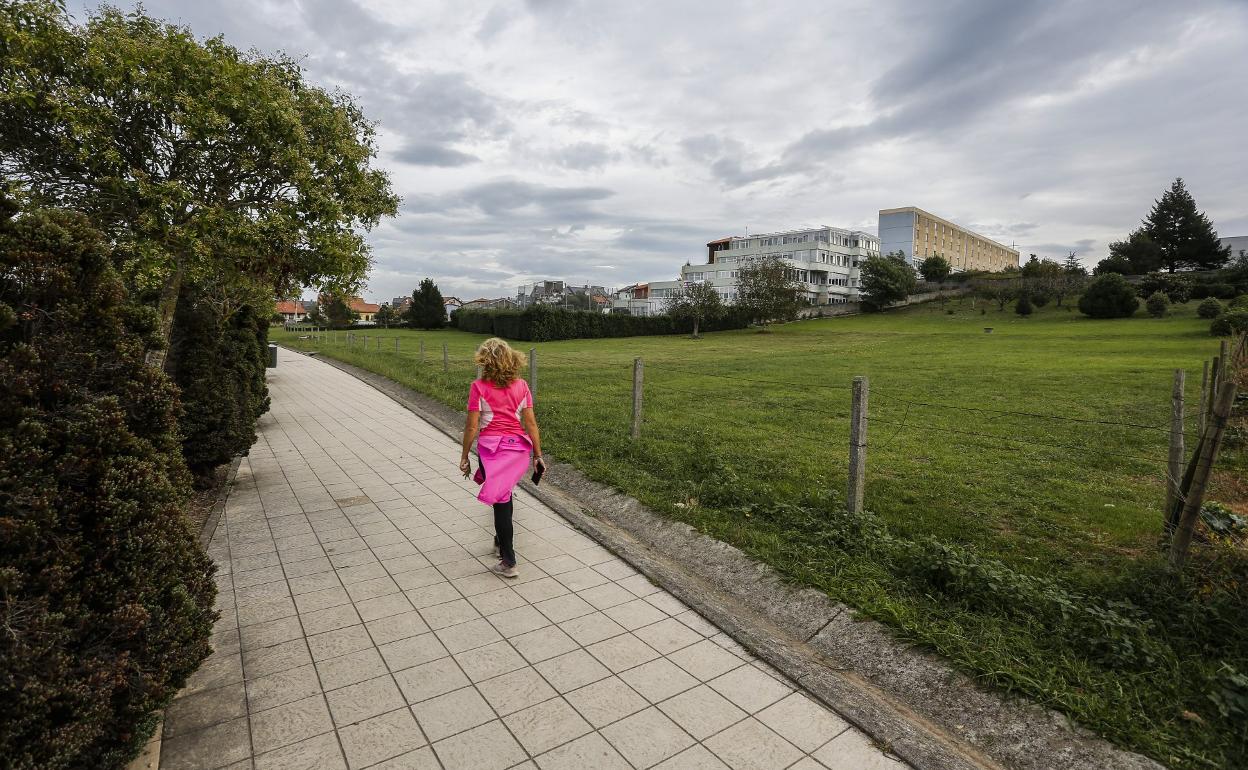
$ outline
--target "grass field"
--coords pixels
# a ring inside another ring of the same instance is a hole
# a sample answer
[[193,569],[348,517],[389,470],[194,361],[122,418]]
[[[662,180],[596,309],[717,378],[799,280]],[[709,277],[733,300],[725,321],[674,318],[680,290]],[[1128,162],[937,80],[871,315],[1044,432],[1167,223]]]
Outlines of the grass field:
[[[702,338],[652,337],[537,343],[538,374],[537,409],[548,453],[770,563],[790,578],[809,583],[891,625],[899,636],[931,646],[992,685],[1025,692],[1116,740],[1179,767],[1219,767],[1241,762],[1248,736],[1219,715],[1208,696],[1220,687],[1220,662],[1248,671],[1243,588],[1248,569],[1236,554],[1218,559],[1217,576],[1178,584],[1166,576],[1157,556],[1172,370],[1187,368],[1189,412],[1195,412],[1202,360],[1216,354],[1217,344],[1190,303],[1169,317],[1097,321],[1051,306],[1026,319],[957,301],[894,313],[792,323],[771,329],[715,333]],[[325,343],[276,330],[274,340],[369,368],[461,409],[474,371],[470,355],[482,337],[453,331],[368,330],[370,350],[346,348],[338,331]],[[845,494],[851,380],[866,374],[871,386],[867,487],[868,527],[833,516]],[[1071,621],[1070,639],[1056,639],[1050,617],[1019,604],[1064,606],[1071,600],[1110,609],[1111,621]],[[633,357],[645,361],[645,420],[641,442],[628,441]],[[1222,463],[1232,471],[1244,470],[1242,448],[1231,446]],[[450,372],[442,372],[442,345],[449,347]]]

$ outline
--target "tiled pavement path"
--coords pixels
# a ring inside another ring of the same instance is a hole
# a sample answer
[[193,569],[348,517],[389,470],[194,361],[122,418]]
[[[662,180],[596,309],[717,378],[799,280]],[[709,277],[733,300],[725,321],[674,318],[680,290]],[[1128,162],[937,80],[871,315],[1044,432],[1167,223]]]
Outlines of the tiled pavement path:
[[496,768],[779,768],[857,770],[904,768],[855,729],[805,695],[714,627],[529,496],[518,492],[515,509],[521,577],[509,582],[486,572],[492,544],[491,510],[474,499],[474,486],[455,474],[459,449],[453,441],[382,394],[327,364],[282,350],[279,369],[269,371],[273,410],[263,418],[258,442],[242,465],[209,551],[220,567],[220,609],[213,654],[166,713],[161,768],[435,768],[485,770]]

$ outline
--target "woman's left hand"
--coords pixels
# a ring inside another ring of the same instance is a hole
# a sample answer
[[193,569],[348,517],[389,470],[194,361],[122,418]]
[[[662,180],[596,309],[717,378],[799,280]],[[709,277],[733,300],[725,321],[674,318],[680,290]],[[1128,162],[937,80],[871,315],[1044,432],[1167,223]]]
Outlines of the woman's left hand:
[[465,478],[467,478],[471,470],[471,462],[467,459],[462,459],[459,464],[459,469]]

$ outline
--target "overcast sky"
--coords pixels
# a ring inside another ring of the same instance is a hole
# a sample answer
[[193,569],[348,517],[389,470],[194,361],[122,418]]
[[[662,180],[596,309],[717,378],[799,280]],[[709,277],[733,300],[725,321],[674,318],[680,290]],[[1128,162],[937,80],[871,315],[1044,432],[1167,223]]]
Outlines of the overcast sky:
[[433,277],[446,296],[511,296],[519,283],[548,278],[615,286],[675,278],[682,263],[705,261],[705,241],[727,235],[827,224],[875,232],[878,209],[914,204],[1028,252],[1060,259],[1072,249],[1091,265],[1138,221],[1173,178],[1181,175],[1222,236],[1248,233],[1248,4],[1242,0],[1161,2],[1135,0],[756,2],[518,0],[434,2],[391,0],[152,0],[143,4],[150,14],[187,24],[200,36],[223,34],[233,45],[300,55],[311,81],[348,90],[380,125],[380,159],[404,200],[399,215],[370,234],[376,262],[364,296],[377,301],[408,293],[423,276]]

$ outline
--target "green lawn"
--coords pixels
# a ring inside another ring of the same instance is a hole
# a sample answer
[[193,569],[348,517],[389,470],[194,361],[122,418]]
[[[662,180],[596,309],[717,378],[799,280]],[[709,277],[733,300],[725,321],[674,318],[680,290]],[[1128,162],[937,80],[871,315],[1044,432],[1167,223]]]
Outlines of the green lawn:
[[[899,636],[929,645],[993,685],[1021,690],[1119,741],[1180,767],[1224,766],[1240,760],[1248,742],[1209,702],[1221,660],[1248,671],[1248,649],[1243,614],[1246,568],[1237,554],[1218,560],[1219,575],[1177,585],[1166,577],[1157,556],[1172,371],[1187,369],[1189,411],[1195,412],[1201,362],[1218,350],[1191,303],[1165,319],[1094,320],[1051,306],[1026,319],[960,301],[889,314],[800,322],[774,328],[710,334],[703,338],[653,337],[537,343],[538,377],[537,410],[547,451],[663,512],[744,549],[796,580],[811,584],[893,626]],[[473,368],[470,355],[482,336],[450,331],[368,330],[369,351],[346,348],[341,331],[322,343],[275,330],[274,340],[366,367],[462,409]],[[845,498],[850,383],[856,374],[871,378],[867,493],[870,527],[834,514]],[[1121,613],[1130,623],[1070,620],[1070,639],[1054,639],[1051,618],[1018,605],[1066,602],[1071,596]],[[642,442],[628,441],[633,357],[645,361],[645,419]],[[1232,447],[1223,460],[1238,468],[1242,451]],[[442,345],[449,347],[450,372],[442,372]],[[1181,718],[1184,709],[1201,715],[1203,722]],[[1126,598],[1139,610],[1115,609]]]

